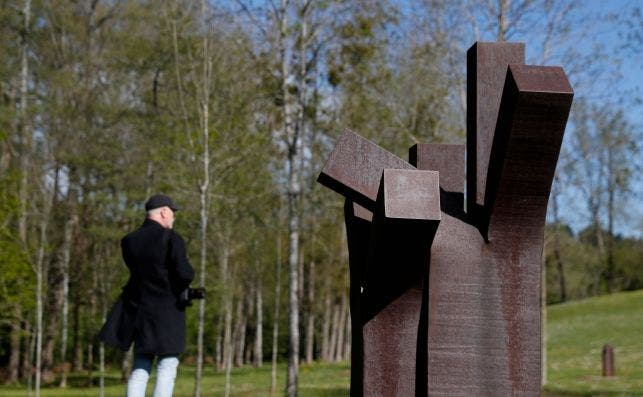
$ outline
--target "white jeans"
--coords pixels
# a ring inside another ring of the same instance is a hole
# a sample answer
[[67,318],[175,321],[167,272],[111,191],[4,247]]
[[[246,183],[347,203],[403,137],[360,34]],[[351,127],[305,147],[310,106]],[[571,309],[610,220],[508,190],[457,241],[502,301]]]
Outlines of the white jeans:
[[[134,354],[134,359],[133,370],[128,381],[126,397],[144,397],[148,379],[150,375],[154,355]],[[179,361],[176,356],[158,356],[156,384],[154,390],[153,397],[172,397],[174,385]]]

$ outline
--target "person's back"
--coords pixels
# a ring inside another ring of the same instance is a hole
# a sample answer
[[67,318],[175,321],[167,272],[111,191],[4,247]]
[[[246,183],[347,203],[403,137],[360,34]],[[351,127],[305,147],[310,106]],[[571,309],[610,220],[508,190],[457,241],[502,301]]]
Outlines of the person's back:
[[[172,230],[175,214],[178,208],[168,196],[156,195],[149,198],[145,206],[147,216],[141,227],[122,238],[121,243],[123,258],[130,272],[130,278],[124,288],[121,297],[125,310],[134,320],[120,323],[116,330],[104,325],[105,332],[101,331],[102,340],[118,340],[118,347],[125,349],[134,343],[134,364],[127,386],[127,397],[144,397],[154,358],[158,358],[156,383],[154,391],[154,397],[172,396],[178,364],[178,357],[185,349],[185,302],[181,298],[181,294],[186,291],[194,277],[194,271],[188,260],[184,242],[180,235]],[[125,341],[120,341],[120,335],[128,335]]]

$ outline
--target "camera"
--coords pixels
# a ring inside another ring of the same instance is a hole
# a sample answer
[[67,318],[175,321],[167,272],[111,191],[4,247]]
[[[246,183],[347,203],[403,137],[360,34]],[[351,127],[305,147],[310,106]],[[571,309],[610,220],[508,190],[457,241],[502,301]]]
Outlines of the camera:
[[197,288],[188,288],[181,292],[179,296],[179,303],[189,306],[192,305],[192,300],[201,299],[205,299],[206,294],[206,290],[202,286]]

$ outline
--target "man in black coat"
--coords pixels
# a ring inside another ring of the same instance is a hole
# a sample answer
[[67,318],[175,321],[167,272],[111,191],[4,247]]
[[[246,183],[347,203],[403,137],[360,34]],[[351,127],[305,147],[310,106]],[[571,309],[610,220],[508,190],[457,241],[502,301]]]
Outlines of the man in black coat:
[[178,355],[185,350],[185,305],[179,297],[188,287],[194,276],[194,271],[188,260],[184,241],[181,236],[172,229],[176,211],[179,209],[168,196],[158,194],[149,198],[145,205],[148,216],[139,228],[125,236],[121,241],[123,258],[130,272],[130,278],[123,290],[123,301],[137,308],[136,320],[134,326],[134,365],[127,387],[127,397],[144,397],[153,359],[158,356],[157,378],[153,397],[172,396],[178,364]]

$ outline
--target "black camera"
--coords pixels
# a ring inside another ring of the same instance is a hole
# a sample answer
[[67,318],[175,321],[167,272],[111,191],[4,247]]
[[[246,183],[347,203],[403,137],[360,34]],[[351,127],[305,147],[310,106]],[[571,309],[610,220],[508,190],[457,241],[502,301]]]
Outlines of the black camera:
[[192,305],[192,300],[201,299],[205,299],[206,291],[202,286],[198,288],[188,288],[181,292],[178,299],[181,304],[188,306]]

